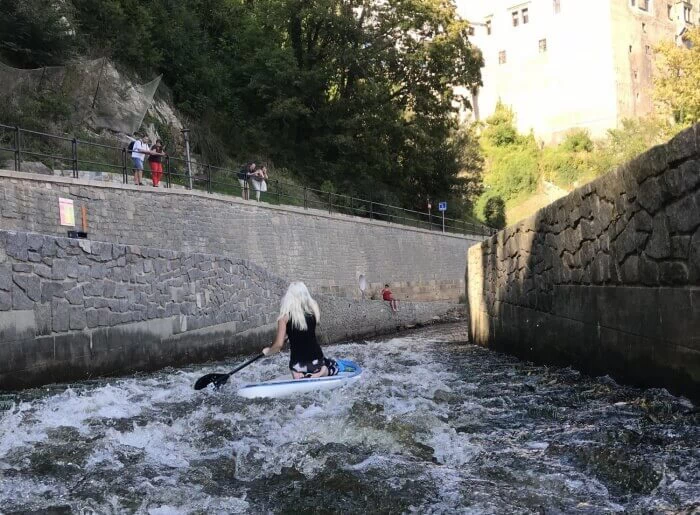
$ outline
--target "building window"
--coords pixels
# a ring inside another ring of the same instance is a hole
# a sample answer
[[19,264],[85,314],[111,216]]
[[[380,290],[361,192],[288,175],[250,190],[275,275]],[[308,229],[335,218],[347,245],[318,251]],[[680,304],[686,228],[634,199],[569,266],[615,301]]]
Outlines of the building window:
[[646,23],[642,23],[642,32],[645,33],[646,33]]
[[519,24],[519,12],[517,11],[513,11],[512,14],[512,21],[513,27],[517,27]]
[[645,51],[646,55],[650,55],[651,53],[651,47],[648,45],[645,46]]
[[634,7],[636,6],[636,0],[631,0],[631,6]]
[[522,20],[523,24],[527,24],[529,21],[529,9],[527,8],[523,8],[521,14],[522,12]]
[[499,54],[499,64],[505,64],[506,62],[506,51],[500,51]]
[[491,35],[492,33],[492,24],[491,20],[487,20],[485,24],[486,26],[487,35]]
[[649,6],[650,0],[639,0],[639,9],[645,11],[649,11]]
[[547,50],[547,40],[545,39],[540,39],[539,42],[539,52],[541,53],[545,53]]
[[669,20],[672,20],[673,18],[672,13],[672,9],[673,9],[671,4],[667,4],[667,13]]
[[474,36],[475,32],[475,30],[473,26],[469,26],[468,29],[468,35],[470,36]]
[[632,45],[629,45],[629,53],[632,53],[633,49]]
[[691,23],[691,7],[687,5],[684,5],[684,21],[687,23]]
[[558,15],[561,11],[561,5],[560,0],[553,0],[554,13]]

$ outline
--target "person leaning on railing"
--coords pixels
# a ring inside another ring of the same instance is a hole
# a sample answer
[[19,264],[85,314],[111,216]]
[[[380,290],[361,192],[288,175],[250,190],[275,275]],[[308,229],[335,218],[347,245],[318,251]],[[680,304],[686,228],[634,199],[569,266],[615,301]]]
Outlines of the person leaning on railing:
[[259,201],[261,192],[267,192],[267,185],[266,180],[268,179],[268,175],[266,165],[260,168],[255,170],[250,177],[252,186],[256,194],[256,200]]
[[160,154],[157,152],[151,151],[148,143],[150,141],[147,135],[145,135],[139,138],[133,139],[133,145],[128,146],[131,153],[132,162],[132,166],[134,174],[134,184],[143,186],[142,180],[144,165],[144,160],[146,155],[150,156]]
[[237,175],[242,191],[242,197],[245,201],[249,199],[249,186],[248,182],[250,177],[254,172],[257,165],[253,162],[249,162],[242,166]]

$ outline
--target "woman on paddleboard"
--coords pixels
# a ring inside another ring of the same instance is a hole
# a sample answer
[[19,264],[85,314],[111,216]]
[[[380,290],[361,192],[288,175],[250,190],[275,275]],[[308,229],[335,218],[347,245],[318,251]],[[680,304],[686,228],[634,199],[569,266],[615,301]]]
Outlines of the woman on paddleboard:
[[262,353],[266,356],[270,356],[280,352],[287,336],[290,343],[290,362],[289,366],[294,379],[330,376],[337,375],[339,370],[338,363],[332,359],[325,358],[315,334],[316,326],[321,317],[317,302],[313,299],[304,283],[300,282],[292,282],[281,301],[280,312],[276,337],[272,345],[263,349]]

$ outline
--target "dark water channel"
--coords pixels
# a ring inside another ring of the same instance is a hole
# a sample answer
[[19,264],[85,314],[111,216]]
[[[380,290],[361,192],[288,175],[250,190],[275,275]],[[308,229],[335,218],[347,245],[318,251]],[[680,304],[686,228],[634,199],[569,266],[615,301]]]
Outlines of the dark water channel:
[[327,354],[352,358],[367,368],[360,382],[346,388],[292,399],[247,400],[236,397],[234,387],[284,374],[287,355],[259,362],[236,374],[224,391],[192,391],[194,379],[209,371],[229,369],[235,360],[212,367],[193,367],[134,377],[55,386],[4,397],[12,405],[0,413],[0,513],[141,513],[145,514],[236,513],[693,513],[700,510],[700,415],[692,403],[661,390],[641,390],[620,386],[608,378],[588,378],[572,370],[540,367],[463,343],[466,339],[464,324],[431,327],[395,337],[328,347]]

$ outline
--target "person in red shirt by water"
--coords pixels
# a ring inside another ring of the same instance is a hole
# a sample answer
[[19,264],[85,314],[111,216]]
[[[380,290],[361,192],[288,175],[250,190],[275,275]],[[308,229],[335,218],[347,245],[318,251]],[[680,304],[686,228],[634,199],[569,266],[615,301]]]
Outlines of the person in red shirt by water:
[[385,287],[381,291],[383,300],[388,301],[393,312],[397,312],[399,310],[398,305],[398,301],[393,295],[389,287],[389,284],[385,284]]

